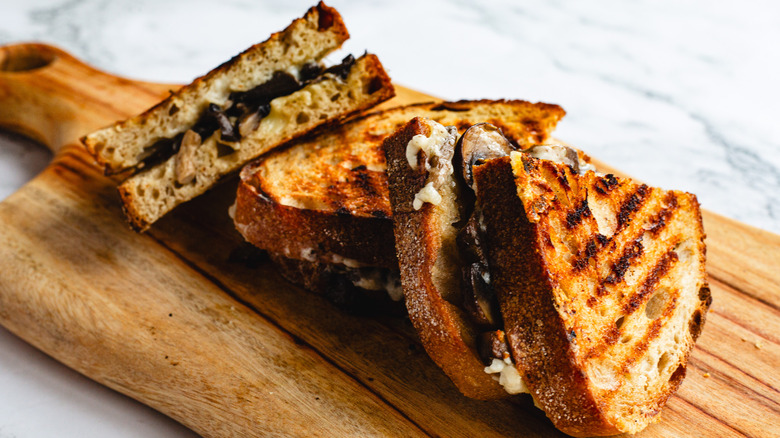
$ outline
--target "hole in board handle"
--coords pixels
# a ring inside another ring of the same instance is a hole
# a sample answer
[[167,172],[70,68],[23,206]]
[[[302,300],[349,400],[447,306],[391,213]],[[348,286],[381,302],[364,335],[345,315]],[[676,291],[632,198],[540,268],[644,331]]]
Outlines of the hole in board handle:
[[55,53],[47,49],[46,46],[34,44],[21,44],[3,47],[0,47],[0,72],[18,73],[36,70],[51,64],[57,57]]

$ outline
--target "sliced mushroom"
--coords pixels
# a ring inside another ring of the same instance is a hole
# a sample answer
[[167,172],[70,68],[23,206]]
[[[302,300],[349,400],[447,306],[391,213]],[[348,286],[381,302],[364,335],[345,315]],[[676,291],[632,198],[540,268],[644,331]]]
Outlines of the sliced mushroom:
[[460,256],[465,263],[475,263],[480,262],[486,264],[486,258],[481,245],[481,238],[479,228],[478,218],[476,213],[472,213],[469,218],[465,226],[459,230],[456,240]]
[[571,167],[575,173],[580,173],[580,163],[577,151],[574,149],[564,145],[551,144],[553,145],[539,145],[533,146],[523,151],[535,158],[552,161],[556,163],[567,165]]
[[301,82],[305,82],[313,80],[320,76],[323,70],[322,66],[316,62],[310,61],[303,65],[300,70],[299,77]]
[[462,280],[463,305],[475,324],[486,328],[499,326],[500,321],[500,314],[497,308],[498,306],[493,290],[489,283],[489,272],[486,265],[482,263],[473,263],[465,266],[462,272],[463,277]]
[[346,79],[348,76],[351,68],[355,62],[355,58],[350,54],[343,58],[341,63],[332,66],[324,70],[323,74],[329,73],[342,79]]
[[258,128],[260,121],[270,113],[270,105],[266,104],[261,106],[255,111],[247,112],[240,117],[238,124],[238,130],[241,137],[247,137]]
[[247,91],[234,94],[230,96],[231,100],[245,104],[251,107],[262,105],[268,103],[275,98],[293,93],[304,86],[295,77],[288,73],[283,71],[276,71],[273,75],[271,79]]
[[207,112],[216,122],[221,134],[221,140],[229,142],[236,142],[240,140],[240,134],[234,130],[234,128],[229,118],[217,104],[209,104]]
[[467,129],[459,140],[457,150],[461,159],[459,163],[461,167],[464,180],[471,187],[473,187],[472,167],[478,162],[492,158],[496,158],[505,156],[515,149],[498,127],[488,123],[482,123],[471,126]]
[[188,184],[193,181],[196,175],[195,158],[196,149],[201,145],[202,141],[201,136],[193,130],[189,130],[184,133],[181,141],[181,145],[175,159],[175,176],[178,183],[183,185]]

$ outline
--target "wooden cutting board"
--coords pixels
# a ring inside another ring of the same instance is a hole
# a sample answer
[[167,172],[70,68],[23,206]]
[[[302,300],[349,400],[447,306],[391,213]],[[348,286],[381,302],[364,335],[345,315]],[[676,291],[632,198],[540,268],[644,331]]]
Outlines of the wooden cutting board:
[[[312,435],[335,436],[560,436],[527,396],[504,402],[482,402],[463,398],[420,347],[408,322],[348,316],[322,299],[284,282],[258,253],[242,243],[226,212],[234,197],[235,181],[228,181],[201,198],[180,207],[145,234],[132,233],[123,220],[113,182],[102,175],[77,139],[90,131],[147,109],[176,86],[126,80],[95,70],[54,47],[30,44],[0,47],[0,125],[37,139],[55,151],[55,159],[41,174],[0,204],[0,324],[74,370],[160,411],[205,436]],[[687,379],[656,422],[641,433],[641,437],[694,436],[780,436],[780,285],[780,237],[705,211],[709,279],[714,299],[703,333],[689,363]],[[385,106],[432,99],[428,96],[398,86],[399,96]]]

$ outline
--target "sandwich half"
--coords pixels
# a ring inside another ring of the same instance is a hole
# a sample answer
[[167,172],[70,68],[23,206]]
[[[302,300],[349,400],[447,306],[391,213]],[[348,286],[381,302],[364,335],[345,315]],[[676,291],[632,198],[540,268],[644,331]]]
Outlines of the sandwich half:
[[516,150],[491,126],[472,127],[459,139],[455,130],[418,117],[384,141],[401,279],[409,315],[427,352],[466,396],[495,399],[510,393],[528,392],[557,428],[573,436],[607,435],[638,432],[651,422],[684,378],[687,360],[701,329],[711,300],[704,269],[705,246],[699,206],[693,194],[657,189],[627,179],[596,173],[580,160],[582,154],[560,145]]
[[384,153],[381,147],[384,138],[416,116],[426,117],[463,128],[479,122],[489,122],[499,126],[512,141],[525,147],[547,142],[551,133],[565,113],[558,105],[520,101],[499,101],[482,100],[408,105],[368,114],[324,132],[296,141],[288,147],[266,155],[243,168],[234,211],[234,225],[248,242],[272,253],[299,260],[350,266],[370,266],[397,269]]
[[349,35],[339,13],[322,2],[280,32],[275,33],[266,41],[253,46],[170,96],[144,113],[87,135],[82,141],[108,174],[118,174],[125,179],[118,187],[128,219],[135,229],[144,230],[177,205],[203,193],[225,175],[235,171],[253,158],[325,124],[338,122],[395,95],[390,80],[376,56],[366,54],[357,59],[349,55],[339,64],[326,68],[322,62],[324,57],[342,45]]
[[274,151],[247,165],[242,171],[235,205],[232,211],[235,226],[247,241],[268,252],[281,273],[290,281],[328,298],[347,311],[363,314],[400,314],[402,296],[395,249],[384,153],[381,148],[382,140],[414,116],[424,116],[465,128],[475,123],[489,121],[499,126],[516,143],[528,146],[546,142],[551,132],[565,113],[558,105],[517,101],[481,100],[415,104],[385,110],[362,116],[332,129],[294,142],[287,148]]

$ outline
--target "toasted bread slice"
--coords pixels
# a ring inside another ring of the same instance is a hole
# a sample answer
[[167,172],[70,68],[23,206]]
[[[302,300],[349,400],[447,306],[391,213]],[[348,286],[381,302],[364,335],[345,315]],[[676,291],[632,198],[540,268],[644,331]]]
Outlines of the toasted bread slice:
[[694,195],[677,191],[666,191],[622,178],[590,172],[578,176],[567,166],[513,152],[510,157],[492,159],[474,168],[478,203],[486,228],[488,256],[492,285],[498,297],[508,343],[517,367],[536,402],[559,429],[574,436],[606,435],[639,431],[652,420],[685,376],[687,358],[702,327],[711,299],[705,273],[705,243],[699,205]]
[[266,41],[254,46],[181,89],[144,113],[86,136],[83,141],[108,174],[122,172],[133,173],[118,187],[129,220],[136,229],[143,230],[180,203],[200,195],[225,175],[238,169],[248,161],[323,124],[336,122],[394,96],[393,86],[375,55],[364,55],[356,61],[349,56],[339,65],[326,69],[320,63],[324,56],[338,48],[350,36],[337,10],[320,3],[283,31],[274,34]]
[[310,258],[322,262],[397,268],[387,181],[385,158],[381,146],[382,140],[416,116],[426,117],[462,129],[479,122],[489,122],[497,125],[510,140],[523,147],[547,142],[550,134],[565,113],[558,105],[520,101],[497,101],[481,100],[408,105],[366,115],[324,133],[298,141],[289,148],[273,152],[246,166],[242,171],[237,197],[234,220],[237,228],[248,241],[271,252],[298,259]]
[[387,158],[387,170],[397,252],[405,300],[409,316],[426,351],[436,364],[445,372],[464,395],[479,399],[495,399],[509,396],[504,388],[485,371],[485,365],[479,356],[477,342],[478,333],[463,309],[460,279],[461,262],[456,241],[457,233],[456,224],[463,222],[462,211],[458,202],[460,195],[452,163],[457,133],[456,127],[445,127],[428,119],[415,118],[384,141],[383,147]]

